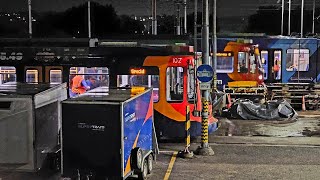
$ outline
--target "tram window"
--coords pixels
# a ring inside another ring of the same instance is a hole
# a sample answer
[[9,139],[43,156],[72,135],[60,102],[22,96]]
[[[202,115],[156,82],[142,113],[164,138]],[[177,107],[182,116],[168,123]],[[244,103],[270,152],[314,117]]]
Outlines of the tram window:
[[234,57],[232,56],[226,56],[228,57],[222,56],[217,56],[217,73],[232,73],[233,71]]
[[159,75],[118,75],[117,78],[118,86],[121,87],[128,87],[139,86],[152,87],[153,89],[153,102],[158,102],[159,100]]
[[188,84],[187,89],[188,97],[188,101],[194,100],[195,98],[195,86],[196,82],[194,76],[195,78],[194,74],[190,74],[189,69],[188,71]]
[[62,71],[60,70],[50,70],[50,83],[54,84],[58,84],[62,83]]
[[276,50],[275,52],[274,50],[274,61],[273,66],[274,76],[276,80],[280,80],[281,78],[281,63],[282,59],[281,52],[280,50]]
[[263,75],[264,79],[267,79],[268,75],[268,51],[264,50],[262,50],[261,53],[261,59],[262,67]]
[[[105,87],[109,88],[109,71],[107,67],[71,67],[70,69],[69,82],[70,82],[69,87],[69,93],[71,97],[73,97],[80,93],[80,94],[86,91],[89,91],[98,87]],[[75,76],[80,76],[84,81],[80,84],[85,84],[89,87],[83,89],[85,89],[86,90],[81,90],[81,92],[73,92],[72,90],[73,80]]]
[[286,70],[289,71],[308,71],[309,69],[309,49],[288,49],[287,51],[286,66]]
[[168,67],[166,73],[166,97],[167,101],[182,101],[183,99],[183,68],[181,67]]
[[16,82],[16,71],[15,67],[9,66],[1,66],[0,69],[0,84],[3,84],[9,82]]
[[248,53],[244,52],[239,52],[238,55],[238,72],[241,73],[247,73],[248,71]]
[[37,83],[38,81],[39,76],[38,71],[39,70],[33,69],[30,69],[26,70],[26,82],[29,83]]

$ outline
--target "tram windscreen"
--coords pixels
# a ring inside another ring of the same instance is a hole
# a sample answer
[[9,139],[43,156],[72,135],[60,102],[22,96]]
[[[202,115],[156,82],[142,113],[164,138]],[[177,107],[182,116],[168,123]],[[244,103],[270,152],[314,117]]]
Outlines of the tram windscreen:
[[139,86],[148,87],[152,87],[153,89],[153,100],[154,102],[158,102],[159,100],[159,75],[118,75],[117,78],[117,86],[120,87],[132,87]]
[[1,66],[0,69],[0,84],[2,84],[10,82],[16,82],[16,68],[12,66]]
[[70,69],[69,82],[69,93],[70,97],[74,97],[85,92],[90,92],[101,93],[99,92],[93,91],[98,87],[104,87],[106,88],[103,88],[108,90],[109,86],[109,71],[107,67],[71,67]]
[[249,56],[247,52],[239,52],[238,55],[238,72],[241,73],[247,73],[248,71],[248,64],[249,58],[248,58]]
[[217,53],[217,73],[232,73],[233,71],[234,57],[232,53],[230,52],[224,52],[220,53]]

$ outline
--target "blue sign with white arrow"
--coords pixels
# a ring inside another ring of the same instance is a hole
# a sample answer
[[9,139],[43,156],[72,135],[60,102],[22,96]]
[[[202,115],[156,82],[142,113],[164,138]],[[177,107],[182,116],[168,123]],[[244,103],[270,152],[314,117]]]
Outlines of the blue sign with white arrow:
[[210,82],[213,78],[213,68],[209,65],[203,64],[205,65],[200,65],[197,69],[197,77],[199,81],[204,82]]

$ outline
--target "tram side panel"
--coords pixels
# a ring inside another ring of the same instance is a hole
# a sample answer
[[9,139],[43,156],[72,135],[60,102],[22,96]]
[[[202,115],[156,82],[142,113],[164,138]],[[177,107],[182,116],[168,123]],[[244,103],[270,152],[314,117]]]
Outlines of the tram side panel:
[[[319,78],[319,69],[317,66],[319,62],[319,49],[319,44],[317,39],[313,38],[303,38],[287,37],[283,38],[279,37],[258,37],[253,39],[255,43],[259,44],[260,50],[264,52],[262,56],[266,60],[265,64],[269,67],[266,69],[268,76],[265,82],[279,82],[283,83],[298,82],[317,82]],[[280,74],[277,76],[274,75],[274,69],[276,58],[280,58]]]

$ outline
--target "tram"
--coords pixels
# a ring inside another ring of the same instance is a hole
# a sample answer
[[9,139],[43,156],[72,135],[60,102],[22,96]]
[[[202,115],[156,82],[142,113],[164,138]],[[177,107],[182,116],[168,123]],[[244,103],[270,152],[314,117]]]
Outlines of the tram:
[[[155,117],[155,126],[157,134],[160,138],[181,138],[185,137],[186,106],[190,106],[190,111],[201,111],[200,94],[199,86],[197,86],[197,81],[194,77],[194,73],[195,65],[193,53],[188,45],[182,48],[145,46],[143,47],[130,44],[129,46],[121,45],[102,45],[93,47],[89,47],[89,42],[86,47],[82,44],[90,40],[84,39],[85,40],[72,43],[72,40],[64,40],[69,43],[62,44],[48,42],[48,47],[34,40],[25,40],[8,46],[1,42],[0,53],[0,78],[2,84],[13,81],[32,83],[61,83],[66,82],[70,84],[73,77],[77,74],[82,75],[86,80],[94,79],[93,88],[100,86],[108,87],[121,87],[125,88],[142,86],[153,87],[153,93]],[[201,117],[194,116],[191,112],[191,125],[190,132],[191,136],[196,136],[201,135]],[[209,109],[209,132],[214,131],[217,127],[217,121]]]
[[228,42],[235,41],[239,39],[251,39],[253,43],[257,44],[259,49],[261,59],[263,80],[267,83],[286,83],[309,82],[318,82],[320,79],[320,71],[317,67],[320,61],[319,54],[320,40],[316,38],[312,37],[304,37],[304,38],[285,36],[270,36],[263,34],[251,34],[247,35],[236,34],[236,35],[224,36],[218,37],[218,50],[222,51],[226,46]]

